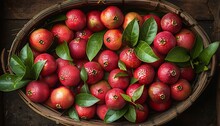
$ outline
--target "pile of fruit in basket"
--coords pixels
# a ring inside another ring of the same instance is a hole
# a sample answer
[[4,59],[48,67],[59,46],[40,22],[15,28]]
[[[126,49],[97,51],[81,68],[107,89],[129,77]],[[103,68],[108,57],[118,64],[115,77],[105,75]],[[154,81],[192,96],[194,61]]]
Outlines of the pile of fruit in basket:
[[204,49],[202,39],[185,25],[180,17],[173,13],[167,13],[160,16],[153,14],[149,14],[141,15],[137,12],[129,12],[124,14],[117,6],[109,6],[101,10],[92,10],[85,12],[79,9],[73,9],[66,12],[63,19],[49,22],[45,21],[45,25],[37,28],[31,32],[27,43],[17,55],[13,54],[10,60],[10,69],[14,72],[3,74],[0,78],[0,90],[5,92],[19,89],[24,87],[27,97],[34,102],[43,104],[58,110],[68,110],[69,117],[76,120],[85,119],[99,118],[107,123],[113,122],[123,117],[129,121],[138,123],[146,121],[150,115],[150,111],[155,112],[162,112],[170,108],[172,103],[185,100],[189,97],[191,93],[198,74],[209,69],[209,62],[219,46],[219,42],[214,42]]

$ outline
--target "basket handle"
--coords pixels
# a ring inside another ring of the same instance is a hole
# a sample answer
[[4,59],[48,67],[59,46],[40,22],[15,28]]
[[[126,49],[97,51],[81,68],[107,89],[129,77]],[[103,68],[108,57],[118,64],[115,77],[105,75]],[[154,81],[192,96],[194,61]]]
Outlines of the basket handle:
[[8,56],[9,53],[6,53],[6,49],[4,47],[1,53],[1,67],[4,73],[7,73],[8,69],[8,64],[6,59],[9,59],[5,57],[9,57]]

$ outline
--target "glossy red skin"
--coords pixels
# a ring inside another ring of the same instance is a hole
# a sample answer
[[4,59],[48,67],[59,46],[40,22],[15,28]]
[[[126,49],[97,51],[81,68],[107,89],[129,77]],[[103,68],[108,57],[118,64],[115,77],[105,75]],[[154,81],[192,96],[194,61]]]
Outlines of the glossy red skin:
[[160,53],[166,55],[170,50],[176,46],[176,39],[171,32],[165,31],[161,31],[163,32],[159,32],[156,36],[153,42],[153,45],[156,50]]
[[51,97],[50,97],[43,103],[46,105],[54,109],[56,109],[56,105],[54,104],[52,104],[51,99]]
[[124,20],[124,16],[122,12],[118,7],[114,6],[108,6],[108,7],[104,9],[101,13],[100,17],[102,22],[105,26],[106,27],[109,29],[112,29],[119,28],[122,24]]
[[91,32],[90,30],[86,28],[82,30],[76,32],[76,38],[81,38],[86,40],[87,42],[88,40],[92,34],[92,30]]
[[96,107],[97,106],[93,105],[89,107],[86,107],[80,106],[76,104],[75,105],[75,109],[78,114],[78,116],[82,119],[86,119],[87,120],[91,119],[95,116],[96,112]]
[[88,62],[84,64],[84,66],[86,70],[88,77],[87,82],[86,80],[87,84],[88,84],[90,85],[96,83],[102,79],[104,75],[104,71],[99,63],[92,61],[90,62]]
[[160,81],[161,81],[167,84],[173,84],[177,82],[180,76],[180,71],[179,67],[174,64],[175,63],[166,62],[162,64],[158,69],[157,75]]
[[170,12],[170,13],[165,14],[161,19],[161,26],[162,30],[171,32],[171,33],[175,34],[181,30],[182,26],[182,21],[180,17],[176,14]]
[[193,32],[187,29],[181,29],[180,32],[179,32],[175,35],[177,42],[177,46],[183,47],[184,48],[188,50],[191,50],[193,47],[195,43],[195,36]]
[[167,101],[162,103],[158,103],[154,102],[151,100],[149,100],[149,106],[154,110],[158,112],[162,112],[167,110],[171,107],[171,103],[172,103],[170,99]]
[[73,9],[69,11],[66,13],[67,20],[66,18],[65,24],[72,30],[77,31],[78,31],[83,29],[86,25],[86,16],[81,10],[77,9]]
[[56,109],[67,109],[73,105],[74,101],[74,95],[72,91],[66,87],[64,86],[60,86],[62,87],[55,88],[51,93],[51,102],[55,107],[56,105]]
[[45,82],[39,81],[32,81],[29,83],[28,84],[26,88],[26,96],[32,101],[37,103],[41,103],[47,100],[50,94],[50,91],[48,86]]
[[180,79],[180,80],[175,83],[176,84],[171,85],[171,96],[174,100],[178,101],[182,101],[188,98],[190,95],[192,91],[192,88],[190,84],[187,80],[183,79]]
[[195,78],[196,74],[194,69],[190,66],[188,67],[186,67],[180,68],[180,78],[185,79],[190,82],[192,82]]
[[122,89],[118,88],[113,88],[107,92],[105,97],[105,101],[106,105],[108,108],[109,109],[115,110],[119,110],[123,108],[126,104],[126,102],[121,95],[121,94],[125,94],[125,93]]
[[125,67],[132,68],[136,68],[140,66],[142,62],[138,59],[134,51],[134,49],[130,48],[126,48],[124,49],[123,49],[119,56],[119,59],[123,62],[125,62],[123,63],[127,66]]
[[46,82],[50,88],[53,88],[57,83],[59,81],[58,76],[56,73],[54,73],[47,76],[41,77],[40,76],[40,80]]
[[82,59],[86,57],[86,49],[87,41],[83,39],[79,38],[76,38],[72,40],[69,44],[69,48],[70,54],[73,59]]
[[44,65],[40,74],[43,76],[46,76],[51,74],[55,72],[57,68],[57,64],[56,61],[53,56],[47,53],[43,53],[39,55],[35,58],[34,63],[37,63],[39,61],[46,61],[45,65]]
[[59,59],[56,59],[57,67],[57,74],[59,72],[61,67],[68,65],[73,65],[72,61],[65,60],[61,58],[57,58]]
[[151,47],[157,57],[159,58],[156,62],[150,63],[149,64],[155,68],[158,68],[163,62],[164,64],[164,61],[165,55],[162,54],[158,52],[155,48],[156,47],[151,46],[153,47]]
[[118,63],[119,57],[114,51],[109,50],[105,50],[101,52],[98,58],[98,62],[102,67],[104,70],[109,72],[117,68],[118,67]]
[[107,106],[105,105],[107,104],[103,104],[101,105],[97,105],[96,113],[101,120],[104,120],[106,114],[108,110]]
[[153,83],[149,86],[148,93],[151,100],[157,103],[162,103],[167,102],[170,98],[170,88],[167,84],[160,82],[155,82]]
[[44,52],[45,52],[49,49],[53,42],[54,38],[53,34],[49,31],[48,30],[43,28],[39,28],[39,29],[33,31],[30,36],[29,39],[30,44],[31,48],[32,48],[37,51],[41,53]]
[[100,100],[98,103],[99,104],[104,104],[105,102],[105,96],[106,94],[111,88],[107,81],[103,80],[101,81],[100,81],[97,83],[90,86],[90,90],[91,94]]
[[104,35],[104,43],[107,48],[111,50],[119,50],[121,48],[122,44],[122,32],[118,29],[111,29],[107,31]]
[[142,65],[135,69],[133,73],[133,77],[137,79],[138,79],[138,83],[142,84],[147,85],[151,84],[154,79],[155,74],[155,70],[154,69],[151,65],[147,64],[142,64]]
[[79,84],[80,80],[80,72],[78,68],[76,66],[72,65],[69,65],[61,67],[58,74],[59,80],[61,83],[62,84],[65,86],[77,86]]
[[161,31],[161,21],[160,17],[154,14],[148,14],[143,16],[143,20],[145,21],[150,18],[152,18],[150,17],[154,18],[155,22],[156,21],[158,29],[158,32]]
[[69,43],[74,37],[74,35],[73,31],[69,29],[66,25],[62,24],[57,24],[53,26],[51,30],[51,31],[56,38],[57,38],[57,42],[60,44],[64,43],[65,42]]
[[101,12],[97,10],[93,10],[87,13],[87,25],[88,29],[94,32],[98,32],[104,30],[105,28],[105,27],[100,18]]
[[146,104],[142,104],[143,108],[141,109],[135,108],[136,114],[136,123],[140,123],[146,121],[148,117],[149,113],[149,110]]
[[[137,83],[129,85],[127,89],[126,90],[126,94],[130,96],[132,99],[132,97],[134,93],[138,88],[142,86],[142,84]],[[148,96],[148,92],[146,88],[145,86],[142,94],[140,98],[135,101],[135,103],[144,104]]]
[[117,77],[115,76],[119,73],[123,73],[127,74],[126,71],[124,71],[119,69],[115,69],[111,71],[108,77],[108,81],[111,87],[114,88],[119,88],[123,90],[124,90],[129,86],[130,82],[129,76],[121,76]]
[[80,71],[81,69],[84,65],[84,64],[88,62],[88,60],[86,59],[78,59],[80,60],[75,60],[74,62],[76,66]]
[[141,15],[136,12],[130,12],[126,14],[124,19],[123,26],[124,30],[130,22],[134,19],[136,18],[138,20],[139,26],[143,26],[142,25],[144,21]]

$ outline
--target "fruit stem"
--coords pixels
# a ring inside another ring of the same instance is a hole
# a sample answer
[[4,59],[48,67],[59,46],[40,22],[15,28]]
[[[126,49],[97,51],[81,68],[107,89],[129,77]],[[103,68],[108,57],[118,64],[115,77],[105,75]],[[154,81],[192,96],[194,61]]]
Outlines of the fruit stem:
[[160,97],[163,101],[166,97],[164,94],[161,94]]
[[176,77],[176,73],[177,74],[175,70],[171,70],[170,73],[170,75],[174,77],[175,75]]
[[178,85],[177,88],[180,92],[183,88],[181,85]]

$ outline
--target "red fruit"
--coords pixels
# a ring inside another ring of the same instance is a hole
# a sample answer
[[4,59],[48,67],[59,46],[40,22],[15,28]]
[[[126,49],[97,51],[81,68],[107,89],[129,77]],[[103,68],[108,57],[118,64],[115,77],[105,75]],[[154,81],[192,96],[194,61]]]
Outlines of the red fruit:
[[124,16],[122,12],[118,7],[114,6],[110,6],[108,7],[101,12],[101,16],[100,17],[102,22],[105,26],[106,27],[109,29],[112,29],[119,28],[122,24],[124,20]]
[[84,66],[86,70],[88,77],[87,82],[88,84],[92,84],[96,83],[102,79],[104,75],[104,72],[100,64],[96,62],[92,61],[93,62],[88,62],[84,64]]
[[168,101],[161,103],[157,103],[151,100],[149,100],[149,106],[154,110],[158,112],[162,112],[170,108],[171,104],[171,100],[169,99]]
[[178,32],[179,32],[182,27],[182,21],[180,17],[176,14],[172,13],[168,13],[164,15],[161,20],[161,26],[162,30],[167,31],[168,31],[174,34]]
[[90,11],[87,15],[87,25],[88,29],[89,29],[94,32],[97,32],[105,29],[105,27],[102,22],[100,18],[101,12],[96,10],[92,10],[94,11]]
[[31,48],[32,52],[34,56],[35,59],[40,53],[41,55],[41,53]]
[[176,46],[176,39],[173,35],[173,34],[167,31],[161,31],[163,32],[159,32],[154,39],[153,44],[155,48],[159,53],[163,54],[167,54],[170,50]]
[[76,66],[80,71],[81,69],[84,65],[84,64],[88,62],[88,60],[86,59],[78,59],[80,60],[75,60],[74,62]]
[[74,35],[73,31],[70,30],[66,25],[62,24],[57,24],[53,26],[51,30],[51,31],[56,38],[57,38],[57,42],[60,44],[64,42],[67,42],[68,43],[73,39]]
[[184,48],[188,50],[191,50],[193,47],[195,43],[195,36],[193,32],[187,29],[181,29],[181,31],[175,35],[177,42],[177,46],[183,47]]
[[156,21],[158,29],[158,31],[161,31],[161,21],[160,17],[154,14],[148,14],[144,16],[143,17],[144,22],[145,21],[150,18],[152,18],[150,17],[154,18],[155,22]]
[[180,78],[185,79],[190,82],[194,80],[196,74],[194,69],[193,68],[189,66],[190,67],[186,67],[180,68]]
[[164,55],[159,53],[153,46],[152,49],[157,57],[160,59],[152,63],[148,63],[155,68],[158,68],[164,61],[165,56]]
[[101,81],[100,81],[97,83],[90,86],[90,90],[91,94],[100,100],[98,103],[99,104],[104,104],[105,102],[105,96],[106,94],[111,88],[107,81],[103,80]]
[[27,85],[26,90],[26,96],[32,101],[37,103],[41,103],[47,100],[50,94],[50,91],[48,86],[45,82],[37,81],[32,81]]
[[144,64],[140,66],[134,70],[133,74],[134,78],[138,79],[138,82],[141,84],[147,85],[152,83],[153,80],[155,75],[155,71],[153,67],[151,65],[147,64]]
[[115,110],[119,110],[123,108],[126,104],[126,102],[121,95],[121,94],[125,94],[125,93],[122,89],[118,88],[114,88],[110,90],[106,93],[105,99],[106,105],[108,108],[109,109]]
[[91,119],[95,116],[96,110],[96,106],[94,105],[87,107],[80,106],[76,104],[75,105],[75,109],[78,114],[78,116],[82,119],[86,119],[87,120]]
[[124,19],[123,26],[124,30],[130,22],[134,19],[137,19],[140,27],[141,25],[142,27],[143,22],[143,19],[141,15],[135,12],[130,12],[126,14]]
[[[134,84],[129,85],[126,91],[126,94],[130,96],[131,98],[133,96],[135,91],[140,87],[143,85],[141,84],[136,83]],[[135,101],[135,103],[144,104],[148,96],[148,92],[145,86],[141,96],[140,97],[140,98]]]
[[66,65],[68,66],[64,66],[60,68],[58,75],[59,79],[62,85],[63,84],[65,86],[75,86],[79,84],[80,80],[80,72],[78,68],[76,66],[72,65]]
[[170,87],[167,85],[161,82],[154,82],[154,83],[150,85],[148,92],[149,96],[151,100],[157,103],[163,103],[169,100],[170,98]]
[[176,84],[171,85],[171,96],[174,100],[178,101],[182,101],[189,97],[189,94],[190,96],[192,90],[191,87],[190,83],[186,80],[184,79],[180,79],[180,80],[175,83]]
[[72,58],[77,59],[81,59],[86,57],[86,49],[87,41],[83,39],[79,38],[77,38],[73,39],[69,44],[69,47],[70,53],[72,57]]
[[101,52],[98,58],[98,62],[102,67],[104,70],[109,72],[118,67],[118,63],[119,57],[116,53],[110,50],[105,50]]
[[72,61],[61,59],[63,58],[58,58],[57,60],[56,58],[57,68],[57,73],[59,73],[61,67],[68,65],[73,65]]
[[45,52],[49,49],[53,42],[54,37],[52,33],[46,29],[42,28],[41,28],[39,29],[38,29],[32,32],[29,38],[30,44],[31,47],[35,50],[39,52]]
[[51,103],[56,106],[56,109],[67,109],[73,105],[74,101],[74,96],[72,91],[66,87],[62,86],[60,87],[59,87],[55,89],[51,92]]
[[52,73],[54,74],[51,74],[47,76],[41,77],[40,80],[47,83],[50,88],[53,88],[57,83],[59,79],[58,78],[57,74],[56,73]]
[[[125,90],[128,86],[130,83],[130,81],[129,76],[127,72],[119,69],[115,69],[111,71],[108,77],[108,81],[111,87],[114,88],[119,88],[123,90]],[[123,76],[120,76],[120,74],[123,74]],[[124,76],[125,75],[127,76]]]
[[122,32],[118,29],[111,29],[107,31],[104,35],[104,43],[107,48],[113,50],[119,50],[122,45]]
[[43,76],[46,76],[51,74],[55,72],[57,68],[57,64],[53,56],[47,53],[43,53],[39,55],[35,58],[34,63],[37,63],[39,61],[46,61],[44,65],[40,74]]
[[148,117],[149,113],[149,110],[146,104],[143,104],[142,107],[136,108],[138,107],[135,108],[136,114],[136,123],[140,123],[146,121]]
[[87,42],[89,38],[92,34],[92,32],[88,29],[82,29],[84,30],[77,31],[76,34],[76,38],[81,38],[86,40]]
[[123,62],[125,63],[126,67],[131,68],[136,68],[140,66],[141,64],[141,62],[137,57],[134,51],[134,49],[130,48],[125,48],[125,50],[124,48],[120,54],[119,59]]
[[101,105],[97,105],[96,113],[101,120],[104,120],[106,114],[108,110],[107,106],[105,105],[107,104],[103,104]]
[[158,75],[159,80],[167,84],[172,84],[176,83],[179,78],[180,74],[180,70],[179,67],[177,67],[174,63],[166,62],[162,64],[158,69],[157,75]]
[[81,10],[77,9],[73,9],[69,11],[66,13],[66,16],[67,18],[65,22],[68,27],[72,30],[78,31],[83,29],[86,25],[86,16]]
[[52,108],[52,109],[56,109],[56,105],[51,102],[51,97],[50,97],[45,101],[45,105],[46,105]]

